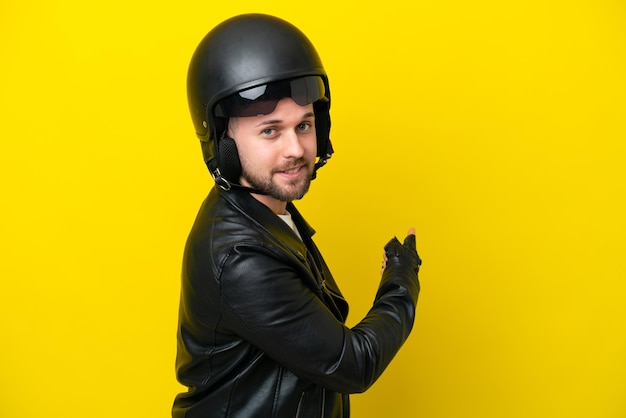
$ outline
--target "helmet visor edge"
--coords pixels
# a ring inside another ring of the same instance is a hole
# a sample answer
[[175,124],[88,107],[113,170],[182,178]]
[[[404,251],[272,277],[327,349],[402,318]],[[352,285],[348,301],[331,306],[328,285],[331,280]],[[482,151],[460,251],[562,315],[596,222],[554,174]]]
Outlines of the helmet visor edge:
[[324,83],[320,76],[306,76],[297,78],[278,81],[246,89],[231,95],[219,101],[214,108],[214,115],[218,117],[242,117],[266,115],[272,113],[281,99],[286,98],[292,98],[298,105],[302,106],[322,100],[327,101]]

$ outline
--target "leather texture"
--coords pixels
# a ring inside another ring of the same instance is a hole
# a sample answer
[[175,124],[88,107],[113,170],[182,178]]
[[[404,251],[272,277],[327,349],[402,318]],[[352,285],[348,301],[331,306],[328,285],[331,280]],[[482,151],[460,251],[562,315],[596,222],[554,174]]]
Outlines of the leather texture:
[[[172,413],[174,418],[247,417],[332,417],[350,417],[348,394],[365,391],[376,381],[407,338],[412,327],[419,288],[417,275],[419,257],[409,242],[391,254],[371,310],[361,322],[351,329],[345,326],[348,306],[320,253],[311,238],[314,232],[291,203],[287,207],[301,235],[302,240],[277,216],[246,192],[237,190],[224,191],[215,186],[202,205],[187,241],[184,255],[178,332],[177,379],[189,389],[175,398]],[[350,264],[359,260],[345,260]]]

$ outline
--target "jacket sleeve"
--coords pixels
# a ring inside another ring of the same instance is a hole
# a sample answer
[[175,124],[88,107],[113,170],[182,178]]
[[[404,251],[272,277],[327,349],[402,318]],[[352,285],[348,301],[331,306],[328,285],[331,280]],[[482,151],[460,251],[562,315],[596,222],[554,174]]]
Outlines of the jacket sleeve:
[[374,383],[390,362],[408,336],[413,324],[415,308],[419,291],[417,272],[420,265],[404,254],[390,256],[371,310],[361,322],[351,329],[339,322],[310,287],[306,285],[296,270],[261,245],[247,244],[235,246],[221,265],[220,272],[228,272],[219,278],[221,296],[226,307],[223,320],[230,329],[255,345],[273,359],[301,377],[338,392],[347,393],[363,392]]

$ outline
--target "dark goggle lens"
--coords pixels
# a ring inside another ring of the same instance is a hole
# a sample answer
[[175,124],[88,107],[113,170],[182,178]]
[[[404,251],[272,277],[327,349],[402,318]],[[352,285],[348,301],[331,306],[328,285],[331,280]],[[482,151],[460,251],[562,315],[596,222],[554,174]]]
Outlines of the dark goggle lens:
[[303,106],[320,100],[329,101],[325,95],[325,88],[322,78],[318,76],[308,76],[289,80],[284,80],[255,87],[234,94],[223,99],[216,104],[214,111],[215,116],[220,117],[241,117],[265,115],[272,113],[281,99],[286,98],[292,98],[298,105]]

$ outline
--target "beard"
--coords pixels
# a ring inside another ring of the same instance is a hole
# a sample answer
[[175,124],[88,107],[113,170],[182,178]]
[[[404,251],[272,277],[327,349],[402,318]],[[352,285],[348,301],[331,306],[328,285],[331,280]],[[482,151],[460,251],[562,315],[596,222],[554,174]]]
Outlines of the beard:
[[268,176],[263,176],[248,169],[244,161],[242,161],[242,178],[253,188],[258,190],[266,195],[283,202],[288,202],[300,199],[308,192],[313,174],[313,166],[307,163],[302,169],[306,171],[306,175],[297,179],[288,182],[284,185],[280,185],[275,182],[273,177],[275,173],[288,170],[290,168],[305,163],[305,159],[299,159],[290,164],[275,170]]

